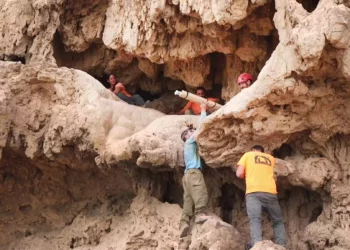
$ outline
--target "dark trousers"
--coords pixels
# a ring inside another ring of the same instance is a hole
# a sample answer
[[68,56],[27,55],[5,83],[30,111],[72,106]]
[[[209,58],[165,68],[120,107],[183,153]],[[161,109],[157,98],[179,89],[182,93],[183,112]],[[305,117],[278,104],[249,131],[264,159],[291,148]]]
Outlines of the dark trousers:
[[251,246],[254,246],[255,243],[262,240],[262,229],[261,225],[262,217],[262,209],[265,209],[267,211],[272,222],[275,239],[276,244],[286,247],[286,234],[280,207],[278,202],[277,195],[269,193],[261,192],[254,192],[246,195],[246,204],[248,216],[250,221],[251,241]]
[[122,100],[128,103],[129,104],[140,106],[142,106],[146,103],[145,102],[141,96],[137,94],[130,97],[129,97],[122,93],[118,93],[117,96]]

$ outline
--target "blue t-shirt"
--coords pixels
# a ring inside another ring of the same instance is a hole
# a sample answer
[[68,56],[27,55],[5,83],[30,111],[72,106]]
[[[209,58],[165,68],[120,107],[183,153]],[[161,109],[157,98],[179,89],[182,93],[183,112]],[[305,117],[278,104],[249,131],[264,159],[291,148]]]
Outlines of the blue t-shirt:
[[[198,152],[198,147],[193,134],[190,138],[188,138],[184,145],[184,159],[186,168],[185,171],[189,169],[202,169],[202,166],[201,159]],[[202,110],[200,117],[199,125],[200,125],[206,116],[206,112]]]

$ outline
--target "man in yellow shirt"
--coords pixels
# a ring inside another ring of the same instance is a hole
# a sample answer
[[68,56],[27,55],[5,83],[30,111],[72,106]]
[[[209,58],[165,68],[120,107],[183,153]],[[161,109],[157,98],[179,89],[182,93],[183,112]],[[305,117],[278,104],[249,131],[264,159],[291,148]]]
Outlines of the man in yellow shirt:
[[274,178],[274,174],[275,158],[268,154],[264,153],[264,148],[258,144],[252,147],[251,151],[244,154],[238,163],[238,167],[236,174],[238,178],[245,179],[246,183],[246,201],[247,213],[250,221],[251,239],[250,247],[253,247],[255,243],[262,240],[261,215],[262,209],[266,209],[271,219],[276,243],[285,247],[286,245],[286,234],[280,207],[278,202],[276,184]]

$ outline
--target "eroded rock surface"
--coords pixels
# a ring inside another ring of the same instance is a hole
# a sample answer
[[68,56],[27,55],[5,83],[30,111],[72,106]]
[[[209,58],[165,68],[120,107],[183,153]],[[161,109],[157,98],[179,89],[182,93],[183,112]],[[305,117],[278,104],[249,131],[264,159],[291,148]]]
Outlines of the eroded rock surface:
[[285,248],[275,244],[273,242],[269,241],[263,241],[258,243],[251,249],[254,250],[284,250]]

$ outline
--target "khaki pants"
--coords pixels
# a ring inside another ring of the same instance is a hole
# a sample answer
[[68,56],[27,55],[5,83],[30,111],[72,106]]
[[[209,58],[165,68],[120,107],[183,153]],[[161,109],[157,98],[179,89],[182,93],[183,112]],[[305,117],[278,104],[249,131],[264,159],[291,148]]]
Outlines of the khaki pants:
[[189,225],[191,219],[193,215],[193,204],[195,209],[194,210],[196,216],[200,213],[205,212],[208,200],[208,195],[206,186],[202,172],[198,169],[190,169],[186,171],[186,172],[182,180],[183,184],[184,194],[184,199],[183,210],[181,219],[180,224],[180,228],[184,224]]

